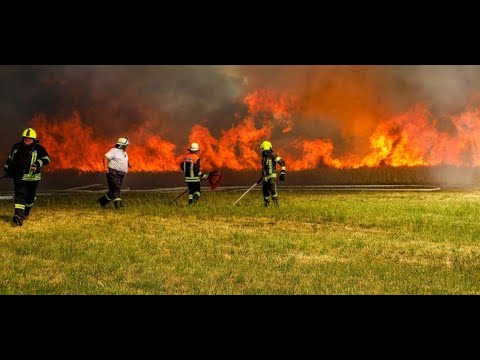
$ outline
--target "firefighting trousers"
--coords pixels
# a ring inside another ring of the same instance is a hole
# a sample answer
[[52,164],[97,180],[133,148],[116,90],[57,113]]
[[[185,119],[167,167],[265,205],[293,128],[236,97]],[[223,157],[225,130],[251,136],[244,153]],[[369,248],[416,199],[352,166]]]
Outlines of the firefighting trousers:
[[28,215],[32,206],[34,205],[36,192],[39,182],[40,181],[24,181],[20,179],[15,178],[14,181],[15,205],[15,214],[23,216]]
[[189,190],[188,194],[188,198],[191,199],[193,199],[196,194],[198,198],[199,196],[200,198],[201,188],[199,180],[198,182],[187,182],[188,190]]
[[274,178],[269,178],[268,181],[263,181],[263,185],[262,190],[264,198],[265,201],[269,201],[271,195],[273,199],[278,197],[276,185],[276,179]]

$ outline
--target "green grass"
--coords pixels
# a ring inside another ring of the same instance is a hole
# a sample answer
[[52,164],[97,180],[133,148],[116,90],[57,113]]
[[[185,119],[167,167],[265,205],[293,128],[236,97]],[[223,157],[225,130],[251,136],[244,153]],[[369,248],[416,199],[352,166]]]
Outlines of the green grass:
[[251,192],[235,206],[231,205],[243,192],[203,192],[198,206],[186,206],[186,196],[173,205],[169,203],[177,194],[149,193],[124,193],[125,210],[115,211],[112,205],[104,211],[95,203],[100,194],[85,194],[40,196],[30,218],[20,227],[12,226],[13,200],[0,200],[0,294],[480,294],[480,190],[454,190],[434,192],[292,192],[280,190],[280,207],[264,208],[259,192]]

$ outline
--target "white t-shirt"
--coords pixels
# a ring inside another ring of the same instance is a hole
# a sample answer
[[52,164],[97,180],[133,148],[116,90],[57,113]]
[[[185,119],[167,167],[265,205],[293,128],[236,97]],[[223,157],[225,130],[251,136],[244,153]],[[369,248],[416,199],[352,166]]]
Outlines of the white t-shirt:
[[114,147],[109,150],[105,155],[109,160],[108,167],[112,169],[120,171],[126,173],[128,172],[128,156],[127,152],[122,149],[116,148]]

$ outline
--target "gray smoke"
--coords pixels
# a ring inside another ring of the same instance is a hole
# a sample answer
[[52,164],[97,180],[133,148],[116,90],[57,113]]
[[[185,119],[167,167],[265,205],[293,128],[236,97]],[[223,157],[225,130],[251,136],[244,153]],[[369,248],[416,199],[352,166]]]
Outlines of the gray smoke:
[[114,138],[122,134],[127,134],[139,124],[149,120],[155,124],[154,130],[165,139],[172,142],[186,143],[192,125],[203,121],[206,126],[220,127],[220,123],[230,121],[234,112],[238,110],[238,100],[241,89],[241,80],[228,74],[222,73],[216,66],[139,66],[135,65],[109,66],[104,65],[98,66],[87,65],[75,66],[44,66],[0,66],[0,122],[2,129],[0,137],[0,148],[2,152],[8,151],[13,143],[19,140],[21,132],[36,113],[44,113],[49,117],[68,118],[73,111],[78,111],[86,123],[93,126],[95,134],[102,138]]
[[[480,91],[480,66],[442,65],[382,65],[378,66],[332,65],[324,66],[302,65],[263,66],[151,65],[133,65],[7,66],[0,66],[0,151],[6,153],[35,114],[44,113],[48,116],[69,116],[73,110],[78,110],[85,122],[93,126],[96,135],[102,138],[112,138],[126,134],[144,121],[151,120],[155,125],[154,130],[166,140],[180,145],[186,144],[192,125],[200,123],[208,127],[214,136],[218,137],[221,130],[230,128],[235,121],[234,114],[245,114],[242,97],[250,91],[259,88],[269,88],[292,93],[299,98],[304,110],[294,116],[295,126],[291,133],[282,135],[287,139],[303,136],[310,138],[332,138],[336,148],[363,149],[369,136],[380,121],[405,111],[417,102],[426,102],[435,116],[444,119],[446,115],[464,110],[471,96]],[[442,126],[449,129],[448,118]]]

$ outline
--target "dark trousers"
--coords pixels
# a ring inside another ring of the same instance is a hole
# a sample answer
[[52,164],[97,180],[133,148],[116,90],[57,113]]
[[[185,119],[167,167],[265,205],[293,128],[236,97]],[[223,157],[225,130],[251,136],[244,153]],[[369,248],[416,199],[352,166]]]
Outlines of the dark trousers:
[[15,214],[24,217],[29,215],[31,208],[34,204],[36,198],[35,196],[39,181],[24,181],[20,179],[14,179],[15,205]]
[[108,200],[117,199],[120,197],[121,188],[125,173],[113,169],[109,169],[109,171],[106,175],[108,187],[109,187],[109,191],[107,193]]
[[125,173],[115,170],[109,168],[109,172],[106,174],[107,182],[109,189],[106,195],[103,196],[98,200],[103,209],[110,201],[114,200],[115,208],[123,207],[123,203],[120,198],[121,188]]
[[277,199],[278,195],[276,187],[276,178],[269,178],[268,181],[263,181],[263,186],[262,188],[264,199],[267,203],[272,195],[272,199]]
[[200,196],[201,190],[200,182],[199,181],[197,182],[187,182],[188,190],[189,190],[188,195],[189,203],[191,203],[195,197],[197,201]]

